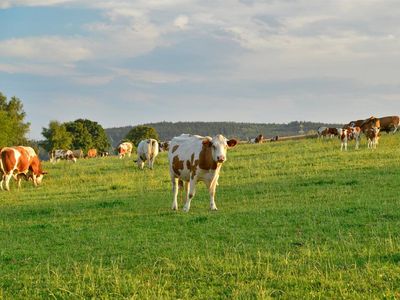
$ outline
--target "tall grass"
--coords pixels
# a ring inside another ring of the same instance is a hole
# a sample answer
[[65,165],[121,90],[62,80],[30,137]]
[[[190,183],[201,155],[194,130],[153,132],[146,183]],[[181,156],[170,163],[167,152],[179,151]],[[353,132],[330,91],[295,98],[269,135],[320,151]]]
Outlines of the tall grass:
[[160,153],[154,170],[138,170],[132,160],[112,157],[78,161],[75,165],[66,161],[55,165],[44,163],[49,174],[41,187],[35,188],[25,181],[20,191],[13,184],[11,193],[0,192],[0,297],[7,299],[89,299],[232,298],[240,299],[297,298],[400,298],[400,135],[384,135],[377,150],[371,151],[365,145],[357,152],[352,144],[347,152],[340,152],[338,140],[306,140],[271,143],[259,145],[240,145],[228,153],[228,161],[224,164],[218,186],[216,200],[219,211],[210,212],[208,195],[203,184],[199,185],[189,213],[170,211],[172,197],[166,153]]

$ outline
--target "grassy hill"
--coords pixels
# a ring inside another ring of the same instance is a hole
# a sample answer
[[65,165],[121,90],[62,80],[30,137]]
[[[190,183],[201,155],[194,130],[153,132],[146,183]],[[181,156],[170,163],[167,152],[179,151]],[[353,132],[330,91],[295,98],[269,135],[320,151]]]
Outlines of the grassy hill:
[[[155,128],[159,135],[161,141],[169,140],[183,133],[193,134],[197,134],[205,136],[212,136],[218,134],[222,134],[228,137],[235,137],[241,140],[248,140],[262,134],[266,137],[281,136],[289,136],[298,135],[300,131],[304,131],[304,133],[315,132],[320,126],[337,127],[341,127],[341,124],[329,124],[310,122],[300,122],[296,121],[285,124],[265,123],[248,123],[226,122],[162,122],[143,124]],[[107,128],[106,132],[113,147],[116,147],[122,139],[124,139],[126,135],[133,126]]]
[[161,153],[153,170],[138,170],[131,159],[120,160],[115,157],[81,160],[75,164],[64,162],[55,165],[44,163],[49,174],[41,187],[35,189],[26,181],[21,190],[0,193],[0,298],[13,299],[83,298],[108,299],[151,299],[276,298],[294,299],[305,298],[396,298],[400,296],[400,135],[383,135],[378,150],[367,150],[364,138],[361,150],[355,151],[352,143],[348,152],[340,152],[338,140],[304,140],[239,146],[228,153],[228,160],[223,167],[216,196],[217,212],[210,212],[208,196],[203,184],[199,185],[189,213],[170,211],[172,197],[166,153]]

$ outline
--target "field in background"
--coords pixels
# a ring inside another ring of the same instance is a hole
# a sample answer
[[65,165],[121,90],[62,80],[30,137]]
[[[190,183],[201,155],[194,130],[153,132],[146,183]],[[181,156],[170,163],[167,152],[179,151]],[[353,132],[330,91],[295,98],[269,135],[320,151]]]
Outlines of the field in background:
[[320,141],[312,139],[255,145],[240,145],[228,153],[228,160],[222,169],[216,200],[219,211],[210,213],[208,197],[204,185],[200,184],[189,213],[171,211],[171,192],[166,153],[161,153],[153,170],[138,170],[131,159],[120,160],[115,157],[81,160],[75,164],[64,162],[54,165],[45,162],[45,169],[50,173],[42,186],[36,189],[24,181],[22,190],[17,191],[13,183],[11,193],[0,192],[0,298],[94,298],[98,299],[145,298],[204,298],[261,298],[278,297],[291,299],[300,298],[400,298],[400,134],[389,136],[384,134],[376,151],[367,150],[364,138],[361,150],[355,151],[352,143],[347,153],[339,151],[339,140]]

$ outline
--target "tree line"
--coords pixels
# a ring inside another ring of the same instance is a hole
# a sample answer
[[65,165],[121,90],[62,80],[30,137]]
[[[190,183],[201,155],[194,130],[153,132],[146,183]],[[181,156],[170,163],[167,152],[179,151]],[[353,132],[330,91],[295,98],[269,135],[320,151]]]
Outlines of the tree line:
[[[224,136],[237,138],[241,140],[248,140],[261,134],[265,137],[284,136],[292,136],[302,134],[311,134],[316,133],[316,129],[321,126],[334,127],[341,127],[341,124],[329,124],[314,122],[309,122],[296,121],[285,124],[269,123],[250,123],[228,122],[167,122],[149,123],[142,125],[147,127],[154,128],[162,141],[170,140],[174,137],[184,133],[193,134],[197,134],[205,136],[212,136],[219,133],[224,135]],[[129,131],[134,127],[131,126],[124,127],[118,127],[105,129],[111,143],[114,146],[122,139],[126,136]]]

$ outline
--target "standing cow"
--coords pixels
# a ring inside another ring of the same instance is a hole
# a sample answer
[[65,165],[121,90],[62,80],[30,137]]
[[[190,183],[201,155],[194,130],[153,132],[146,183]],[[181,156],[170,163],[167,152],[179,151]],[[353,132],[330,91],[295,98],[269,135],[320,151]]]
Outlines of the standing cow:
[[235,147],[238,142],[234,139],[228,140],[222,135],[217,135],[212,138],[195,135],[183,134],[172,139],[168,155],[170,169],[170,173],[173,189],[173,196],[172,209],[177,211],[178,207],[177,196],[179,182],[184,182],[186,193],[186,201],[183,210],[189,212],[191,201],[195,194],[196,182],[201,181],[205,182],[209,192],[210,198],[210,210],[217,210],[214,198],[220,170],[227,157],[227,149]]
[[142,140],[139,144],[137,150],[137,157],[138,155],[136,162],[139,168],[143,169],[144,165],[145,162],[148,161],[148,165],[150,169],[153,169],[153,167],[155,159],[159,152],[159,145],[156,139],[147,139],[146,140]]
[[119,145],[118,144],[117,151],[120,159],[121,159],[126,156],[127,154],[130,158],[133,147],[133,144],[130,142],[124,142]]

